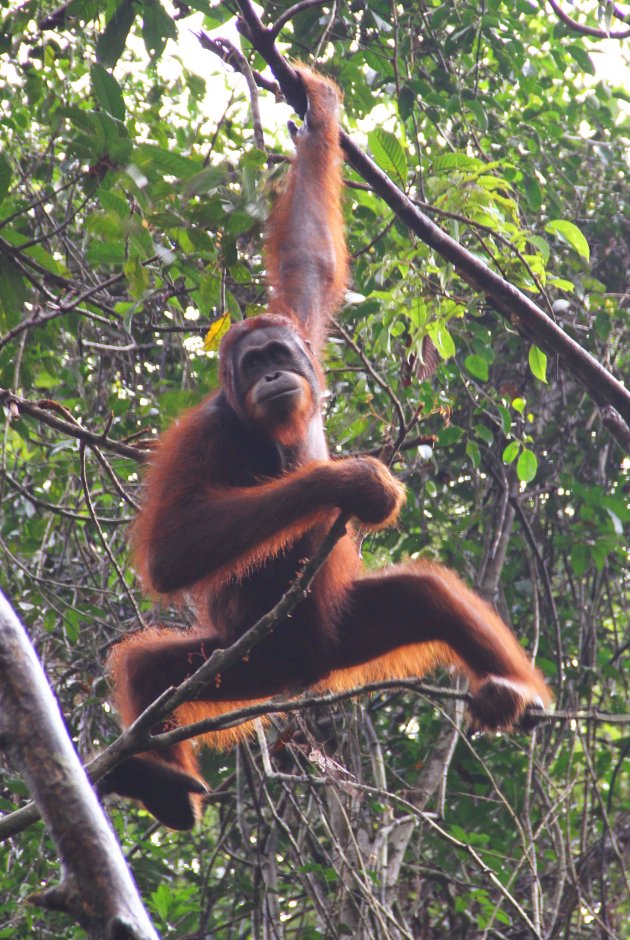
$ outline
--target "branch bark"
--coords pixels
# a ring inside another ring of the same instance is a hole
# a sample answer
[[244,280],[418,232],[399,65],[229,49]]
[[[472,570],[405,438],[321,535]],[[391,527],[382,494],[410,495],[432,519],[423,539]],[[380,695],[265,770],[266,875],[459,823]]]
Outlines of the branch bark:
[[553,10],[562,22],[570,28],[582,35],[600,38],[624,39],[630,36],[630,29],[614,31],[600,29],[579,23],[570,17],[555,0],[548,0],[549,3]]
[[66,420],[51,414],[51,410],[59,410],[61,406],[48,398],[35,403],[20,397],[8,390],[0,388],[0,405],[4,405],[9,409],[11,419],[19,418],[21,413],[31,416],[42,423],[66,435],[77,439],[83,443],[105,448],[121,456],[140,462],[147,458],[147,450],[110,439],[107,434],[107,430],[103,433],[93,432],[85,428],[76,421]]
[[48,909],[65,911],[75,918],[93,940],[157,940],[157,935],[142,904],[118,844],[68,737],[59,708],[24,629],[5,597],[0,592],[0,747],[7,752],[24,776],[59,851],[63,874],[59,884],[30,898],[31,902]]
[[[586,388],[599,407],[613,406],[626,426],[618,434],[618,425],[608,421],[607,428],[624,448],[630,433],[630,391],[592,356],[556,324],[536,303],[474,256],[426,216],[351,139],[345,132],[341,130],[341,142],[347,160],[405,224],[422,240],[453,265],[459,276],[474,289],[482,293],[493,308],[525,337],[547,351],[557,355],[578,383]],[[241,15],[237,24],[240,31],[269,65],[287,102],[298,114],[303,115],[306,109],[306,97],[299,75],[276,48],[274,29],[265,27],[250,0],[237,0]]]

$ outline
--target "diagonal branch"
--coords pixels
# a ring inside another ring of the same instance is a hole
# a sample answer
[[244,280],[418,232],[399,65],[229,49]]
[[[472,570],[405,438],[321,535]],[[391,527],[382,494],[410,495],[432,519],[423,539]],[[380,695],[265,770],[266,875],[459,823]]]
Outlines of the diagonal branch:
[[66,435],[77,439],[83,443],[105,448],[121,456],[140,462],[146,459],[148,451],[140,447],[127,444],[109,438],[106,429],[104,433],[99,433],[88,430],[76,421],[66,420],[49,412],[61,409],[58,403],[51,400],[45,399],[35,403],[14,394],[9,390],[0,388],[0,405],[5,405],[9,410],[10,419],[19,418],[21,414],[25,414],[54,429]]
[[[341,141],[344,152],[349,162],[396,214],[417,236],[453,265],[460,277],[476,290],[484,294],[490,305],[526,338],[559,357],[578,383],[586,388],[599,407],[610,406],[617,414],[614,421],[607,421],[608,428],[624,448],[630,433],[624,425],[630,425],[630,393],[627,388],[556,324],[536,303],[474,256],[426,216],[342,130]],[[306,108],[306,97],[299,75],[276,48],[274,30],[264,26],[251,0],[238,0],[241,16],[237,24],[240,31],[269,65],[286,100],[297,113],[304,115]]]
[[31,902],[46,908],[67,911],[82,925],[91,938],[126,938],[130,940],[157,940],[157,936],[143,907],[119,846],[84,772],[67,733],[56,701],[24,628],[4,595],[0,591],[0,748],[8,752],[24,776],[56,845],[61,862],[62,876],[60,883],[30,897]]
[[292,19],[301,12],[307,9],[317,6],[328,5],[329,0],[300,0],[300,1],[282,13],[275,22],[271,30],[274,37],[277,37],[284,26]]

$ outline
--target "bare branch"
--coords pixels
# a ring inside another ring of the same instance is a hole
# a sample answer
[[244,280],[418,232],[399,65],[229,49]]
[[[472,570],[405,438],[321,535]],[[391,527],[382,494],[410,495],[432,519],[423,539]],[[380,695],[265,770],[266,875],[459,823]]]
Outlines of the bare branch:
[[46,399],[33,403],[16,395],[9,390],[0,388],[0,405],[6,405],[10,410],[12,420],[20,416],[20,412],[36,419],[42,423],[70,437],[75,438],[85,443],[105,448],[121,456],[140,462],[147,458],[148,449],[139,448],[110,439],[106,433],[98,433],[90,431],[75,421],[61,419],[50,413],[51,410],[59,410],[60,406],[55,401]]
[[231,65],[236,71],[243,75],[247,83],[250,97],[253,130],[256,147],[262,151],[266,151],[259,106],[257,77],[258,73],[254,72],[243,54],[228,39],[221,39],[213,40],[202,31],[195,33],[202,46],[216,52],[225,63]]
[[556,0],[548,0],[549,4],[560,19],[573,30],[583,35],[599,38],[604,38],[623,39],[630,36],[630,28],[625,30],[618,31],[604,30],[578,23],[565,13]]
[[111,940],[123,936],[132,940],[157,940],[157,936],[143,907],[117,842],[71,744],[56,701],[25,631],[5,597],[0,592],[0,746],[9,753],[22,772],[57,846],[63,867],[62,882],[31,898],[32,903],[71,914],[95,940]]
[[297,15],[307,9],[318,6],[328,5],[329,0],[303,0],[295,4],[279,16],[275,23],[270,29],[271,34],[276,38],[284,26]]

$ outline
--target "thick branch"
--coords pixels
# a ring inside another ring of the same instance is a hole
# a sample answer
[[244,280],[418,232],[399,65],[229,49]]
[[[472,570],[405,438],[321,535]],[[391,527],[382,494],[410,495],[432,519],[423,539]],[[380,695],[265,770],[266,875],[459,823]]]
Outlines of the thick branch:
[[[630,392],[592,356],[570,337],[528,297],[474,256],[427,217],[412,202],[342,130],[341,135],[342,147],[349,162],[396,214],[421,239],[452,264],[460,276],[471,286],[485,295],[488,301],[511,325],[515,326],[529,339],[560,358],[577,381],[587,389],[599,406],[608,404],[614,407],[626,424],[630,426]],[[273,32],[263,25],[250,0],[238,0],[242,16],[239,28],[268,63],[288,103],[301,115],[306,107],[305,93],[300,79],[275,46]]]
[[24,776],[58,849],[63,867],[63,880],[56,886],[31,899],[43,907],[70,912],[94,940],[108,940],[123,936],[131,940],[157,940],[157,936],[143,907],[118,845],[69,739],[56,701],[24,629],[4,596],[0,592],[0,746],[7,751]]
[[[274,629],[276,625],[287,617],[307,593],[314,578],[336,543],[345,533],[348,520],[347,514],[341,512],[322,543],[311,559],[305,564],[293,583],[277,604],[227,649],[218,649],[188,678],[178,686],[166,689],[133,723],[114,743],[89,764],[90,778],[96,782],[125,758],[147,747],[150,741],[150,729],[159,721],[169,716],[178,705],[195,699],[208,685],[216,675],[225,670],[248,654],[252,648]],[[21,830],[37,819],[37,809],[27,805],[0,823],[0,839]]]
[[338,516],[320,547],[306,564],[278,603],[262,617],[227,649],[218,649],[189,677],[177,687],[166,689],[133,723],[122,738],[118,739],[107,751],[97,757],[90,766],[92,778],[98,780],[121,760],[140,749],[149,739],[150,729],[158,722],[169,716],[179,705],[202,697],[203,692],[217,675],[248,655],[261,640],[272,632],[276,625],[285,619],[306,595],[314,578],[336,543],[345,534],[348,517],[343,511]]
[[488,301],[509,323],[516,326],[529,338],[542,347],[558,355],[578,382],[588,388],[591,395],[598,404],[608,403],[618,411],[626,423],[630,423],[630,392],[592,356],[567,334],[528,297],[485,265],[423,214],[355,144],[342,132],[342,147],[352,165],[418,237],[435,249],[441,256],[452,263],[458,273],[469,285],[485,294]]
[[[143,728],[153,722],[155,713],[153,703],[135,724],[122,733],[109,747],[86,765],[86,772],[95,783],[125,758],[136,753],[161,749],[192,738],[238,726],[244,722],[269,715],[297,713],[322,705],[329,706],[349,699],[381,692],[400,693],[411,692],[435,702],[471,701],[471,693],[448,687],[435,686],[418,679],[392,679],[361,685],[338,692],[317,693],[289,699],[279,698],[251,704],[220,715],[157,734],[151,734]],[[569,723],[577,722],[624,726],[630,725],[630,715],[609,713],[598,709],[582,710],[561,710],[543,713],[533,709],[527,715],[528,724]],[[0,842],[22,831],[41,818],[36,804],[31,802],[17,810],[0,818]],[[143,731],[137,730],[141,718]]]

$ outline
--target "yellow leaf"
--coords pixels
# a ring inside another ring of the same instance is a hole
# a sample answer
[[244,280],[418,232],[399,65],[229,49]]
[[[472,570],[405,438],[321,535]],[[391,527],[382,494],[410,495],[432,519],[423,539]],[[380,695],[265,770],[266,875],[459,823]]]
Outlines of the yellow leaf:
[[222,338],[229,329],[231,322],[229,313],[226,312],[223,316],[213,323],[210,327],[204,338],[203,346],[206,351],[217,351]]

